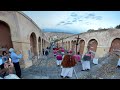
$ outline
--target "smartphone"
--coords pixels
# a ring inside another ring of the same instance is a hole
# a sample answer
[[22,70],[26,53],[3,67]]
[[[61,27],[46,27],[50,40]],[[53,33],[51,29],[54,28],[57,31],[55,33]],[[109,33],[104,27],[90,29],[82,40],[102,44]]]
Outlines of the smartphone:
[[9,62],[11,62],[11,58],[9,58]]

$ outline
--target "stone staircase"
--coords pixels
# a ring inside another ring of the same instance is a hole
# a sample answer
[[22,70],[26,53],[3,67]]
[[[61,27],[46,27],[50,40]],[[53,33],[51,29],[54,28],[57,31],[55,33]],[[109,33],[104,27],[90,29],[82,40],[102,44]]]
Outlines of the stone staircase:
[[[99,59],[99,63],[98,65],[94,65],[91,60],[90,64],[91,62],[91,69],[88,71],[80,71],[82,70],[82,66],[81,62],[78,62],[76,66],[74,68],[76,72],[78,79],[120,79],[120,69],[118,68],[116,68],[117,63],[118,59],[118,57],[114,54],[112,55],[103,57]],[[51,51],[48,57],[44,56],[43,56],[38,60],[37,61],[34,65],[24,70],[22,70],[23,78],[24,79],[63,79],[60,76],[61,71],[61,67],[58,67],[56,64],[56,59],[53,55]],[[69,79],[76,79],[76,76],[74,72],[73,73],[73,77]]]

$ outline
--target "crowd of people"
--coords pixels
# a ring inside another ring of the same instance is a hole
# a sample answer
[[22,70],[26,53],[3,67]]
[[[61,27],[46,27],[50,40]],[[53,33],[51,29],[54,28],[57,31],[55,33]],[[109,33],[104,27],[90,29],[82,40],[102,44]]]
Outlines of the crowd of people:
[[[52,48],[53,52],[52,52],[56,60],[56,65],[59,67],[61,67],[61,71],[60,76],[62,78],[72,78],[73,74],[74,70],[75,71],[74,67],[79,63],[82,65],[82,70],[80,71],[86,71],[90,70],[90,61],[93,61],[94,64],[98,64],[98,57],[96,57],[96,56],[93,52],[89,50],[83,55],[80,54],[80,52],[75,53],[73,50],[66,50],[62,47],[58,48]],[[12,48],[8,49],[10,50],[3,49],[1,53],[0,54],[0,66],[1,70],[0,71],[0,75],[2,75],[3,79],[6,75],[11,74],[13,74],[14,72],[14,68],[15,70],[15,74],[20,78],[21,78],[21,70],[19,62],[22,58],[23,56],[21,51],[20,53],[20,50],[18,55],[15,50]],[[42,54],[46,56],[48,56],[50,51],[51,47],[47,47],[46,49],[43,49],[43,53]],[[120,66],[120,58],[117,65],[119,68]]]
[[[51,48],[53,49],[53,54],[56,59],[56,64],[59,68],[60,65],[61,69],[61,74],[59,75],[63,78],[71,78],[74,70],[74,66],[78,64],[79,63],[83,64],[82,65],[82,71],[89,70],[90,70],[90,60],[93,60],[94,58],[94,57],[91,52],[88,52],[84,54],[86,55],[81,55],[80,52],[77,52],[75,55],[74,51],[70,50],[66,50],[62,47],[58,48],[53,47],[55,48]],[[22,52],[18,52],[20,53],[18,55],[15,50],[12,48],[8,49],[10,50],[3,49],[0,55],[0,69],[1,67],[0,73],[2,76],[3,77],[4,77],[9,74],[13,74],[15,72],[13,72],[15,68],[15,70],[16,73],[15,73],[20,79],[21,77],[21,69],[19,63],[20,59],[23,57]],[[43,49],[43,53],[42,54],[46,56],[48,56],[50,51],[51,47],[47,47],[46,49]]]
[[[90,61],[93,60],[93,63],[96,64],[98,64],[98,58],[96,58],[94,54],[90,51],[88,51],[83,55],[80,54],[80,52],[77,52],[75,55],[74,51],[70,50],[65,50],[65,49],[61,47],[59,48],[53,48],[53,54],[56,59],[56,63],[58,67],[59,65],[61,68],[61,72],[60,76],[63,78],[71,78],[73,73],[74,70],[75,72],[74,68],[79,62],[82,66],[82,70],[81,71],[91,70],[90,69]],[[97,59],[97,63],[96,62]]]
[[8,49],[10,50],[4,49],[6,50],[2,49],[2,51],[0,51],[1,52],[0,55],[0,66],[1,70],[0,68],[0,74],[2,77],[3,79],[6,75],[13,74],[14,74],[14,70],[15,68],[15,73],[20,79],[21,77],[21,69],[19,63],[20,60],[23,56],[21,51],[20,54],[17,54],[13,48]]

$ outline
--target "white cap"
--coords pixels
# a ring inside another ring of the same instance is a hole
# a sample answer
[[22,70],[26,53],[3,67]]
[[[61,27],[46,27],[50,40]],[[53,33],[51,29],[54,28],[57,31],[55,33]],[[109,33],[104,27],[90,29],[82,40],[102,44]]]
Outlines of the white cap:
[[15,49],[11,48],[10,47],[9,52],[14,52],[14,50]]
[[60,53],[64,54],[66,53],[62,52]]

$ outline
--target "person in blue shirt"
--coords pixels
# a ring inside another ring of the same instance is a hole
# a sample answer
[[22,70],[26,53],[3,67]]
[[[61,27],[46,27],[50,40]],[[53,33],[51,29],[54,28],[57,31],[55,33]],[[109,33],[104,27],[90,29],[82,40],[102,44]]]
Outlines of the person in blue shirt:
[[2,55],[0,55],[0,68],[3,69],[1,68],[3,63],[2,59]]
[[9,49],[10,57],[14,65],[15,71],[16,71],[16,75],[20,78],[21,78],[21,69],[19,64],[19,60],[24,56],[21,54],[17,55],[14,50],[15,49],[11,48]]

